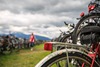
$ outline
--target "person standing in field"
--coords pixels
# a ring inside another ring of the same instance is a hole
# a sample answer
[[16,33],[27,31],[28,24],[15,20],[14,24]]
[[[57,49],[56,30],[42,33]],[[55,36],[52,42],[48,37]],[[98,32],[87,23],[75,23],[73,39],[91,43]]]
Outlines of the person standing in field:
[[33,47],[34,46],[35,38],[33,32],[30,36],[29,41],[29,47]]

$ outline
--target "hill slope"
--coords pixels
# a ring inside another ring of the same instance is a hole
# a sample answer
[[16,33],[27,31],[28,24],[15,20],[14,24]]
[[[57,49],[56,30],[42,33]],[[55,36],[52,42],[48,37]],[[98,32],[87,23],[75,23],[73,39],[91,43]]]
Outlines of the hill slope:
[[[18,32],[14,33],[11,33],[17,37],[29,39],[30,35]],[[51,40],[50,38],[38,35],[34,34],[36,35],[34,35],[37,40],[48,40],[46,41]]]

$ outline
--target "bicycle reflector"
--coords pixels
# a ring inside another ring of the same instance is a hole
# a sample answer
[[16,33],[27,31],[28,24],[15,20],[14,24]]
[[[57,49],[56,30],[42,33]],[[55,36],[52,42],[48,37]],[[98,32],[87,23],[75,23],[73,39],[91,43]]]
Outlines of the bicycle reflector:
[[80,17],[83,17],[84,16],[84,12],[83,11],[80,15]]
[[94,5],[89,5],[88,8],[88,12],[92,11],[92,9],[93,11],[95,7],[95,3]]
[[50,42],[46,42],[45,44],[44,42],[44,50],[51,51],[52,51],[52,46],[54,45]]

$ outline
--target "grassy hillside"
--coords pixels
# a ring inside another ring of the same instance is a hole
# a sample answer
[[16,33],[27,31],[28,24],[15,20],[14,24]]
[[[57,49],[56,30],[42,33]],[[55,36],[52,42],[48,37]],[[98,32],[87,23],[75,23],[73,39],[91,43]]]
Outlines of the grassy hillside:
[[51,52],[45,51],[43,49],[43,44],[40,45],[38,45],[33,48],[33,51],[32,51],[29,49],[23,49],[16,53],[16,52],[11,53],[13,54],[7,55],[0,55],[0,67],[33,67],[43,58]]

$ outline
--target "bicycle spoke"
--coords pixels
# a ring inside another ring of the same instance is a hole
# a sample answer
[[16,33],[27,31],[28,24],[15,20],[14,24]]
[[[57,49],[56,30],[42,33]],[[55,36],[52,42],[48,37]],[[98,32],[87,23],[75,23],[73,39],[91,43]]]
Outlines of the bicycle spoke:
[[60,63],[58,62],[56,63],[57,67],[61,67]]

